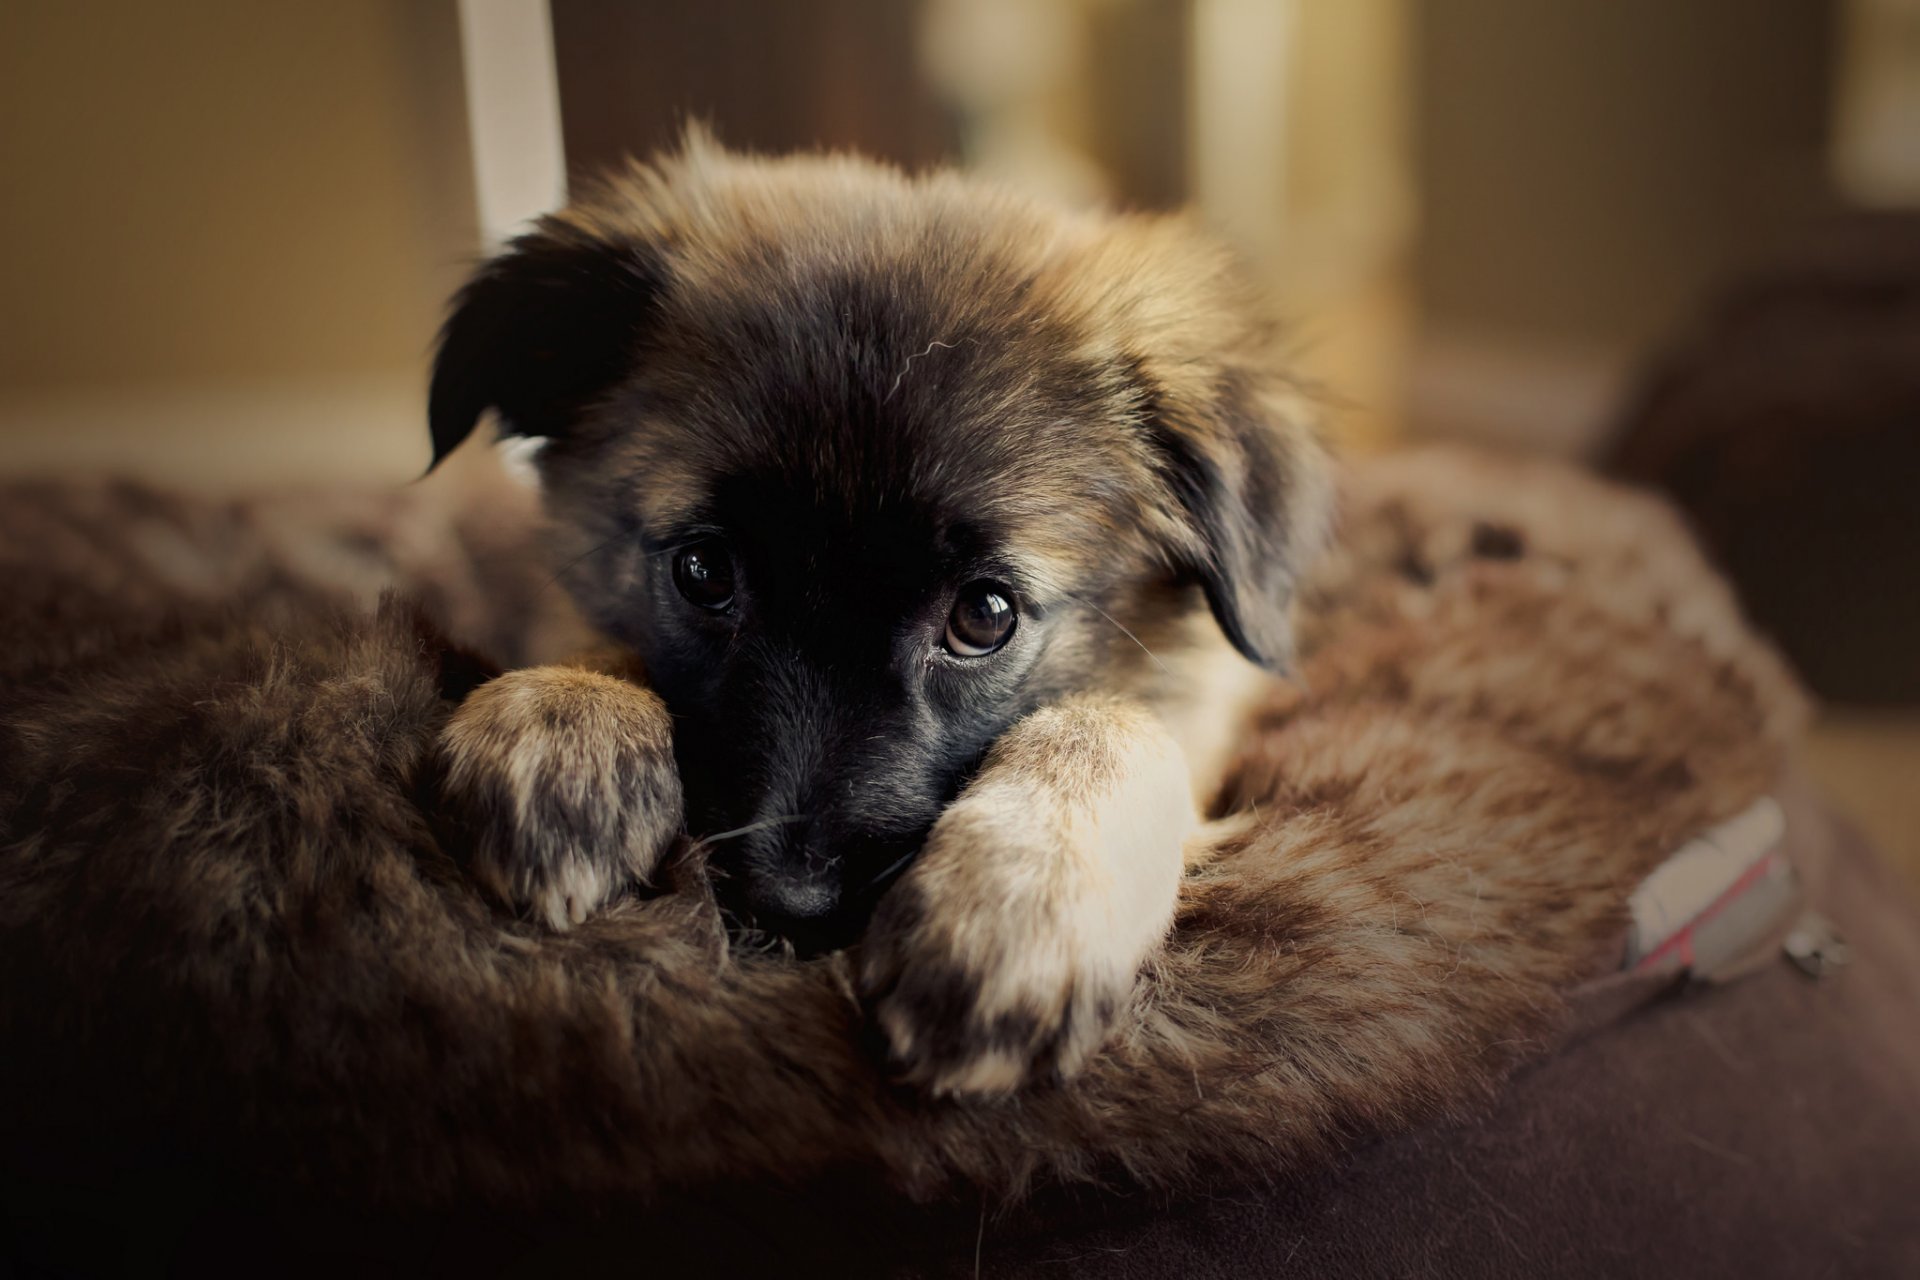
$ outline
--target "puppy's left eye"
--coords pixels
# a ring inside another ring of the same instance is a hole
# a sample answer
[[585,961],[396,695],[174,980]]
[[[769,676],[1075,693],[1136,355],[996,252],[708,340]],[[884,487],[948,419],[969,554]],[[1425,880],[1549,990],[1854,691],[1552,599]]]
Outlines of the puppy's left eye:
[[725,544],[717,539],[707,538],[682,549],[673,561],[673,580],[683,597],[698,607],[711,611],[725,610],[731,603],[735,592],[734,573],[732,559]]
[[992,653],[1005,645],[1014,631],[1016,619],[1014,607],[1002,588],[991,582],[980,581],[963,588],[954,604],[947,623],[944,638],[945,647],[957,656],[978,657]]

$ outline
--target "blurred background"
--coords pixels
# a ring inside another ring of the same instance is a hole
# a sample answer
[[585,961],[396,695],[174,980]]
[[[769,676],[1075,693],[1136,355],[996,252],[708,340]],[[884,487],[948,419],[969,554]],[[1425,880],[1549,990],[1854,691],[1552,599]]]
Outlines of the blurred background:
[[1190,204],[1242,249],[1289,319],[1292,360],[1328,390],[1337,436],[1353,452],[1442,437],[1577,459],[1675,495],[1754,613],[1827,701],[1808,764],[1837,799],[1920,877],[1920,204],[1920,0],[326,0],[9,0],[0,7],[0,478],[108,470],[201,489],[411,479],[425,465],[424,370],[445,299],[487,247],[563,197],[568,179],[668,143],[691,114],[743,148],[852,147],[914,166],[953,161],[1062,197],[1157,209]]

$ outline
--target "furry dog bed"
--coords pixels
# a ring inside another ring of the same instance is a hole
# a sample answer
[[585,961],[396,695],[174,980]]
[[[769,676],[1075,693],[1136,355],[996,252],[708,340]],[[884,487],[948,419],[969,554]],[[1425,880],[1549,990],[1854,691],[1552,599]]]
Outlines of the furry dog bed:
[[[1122,1033],[1083,1079],[995,1105],[933,1104],[888,1083],[866,1038],[844,954],[806,961],[730,947],[692,849],[658,887],[559,937],[493,913],[440,848],[416,794],[433,735],[477,671],[447,634],[516,658],[534,647],[523,627],[547,583],[483,513],[436,546],[408,496],[210,505],[129,489],[19,489],[0,498],[7,680],[0,692],[0,1136],[13,1179],[217,1169],[258,1191],[392,1206],[618,1204],[846,1179],[910,1196],[1000,1200],[1037,1187],[1093,1181],[1180,1190],[1309,1167],[1357,1140],[1470,1109],[1565,1029],[1568,988],[1617,966],[1630,889],[1679,844],[1768,791],[1804,713],[1794,686],[1662,505],[1555,469],[1430,452],[1366,462],[1346,477],[1341,543],[1303,594],[1300,681],[1260,711],[1219,807],[1249,815],[1221,857],[1188,877],[1174,935],[1141,984]],[[370,609],[351,601],[387,579],[403,591]]]

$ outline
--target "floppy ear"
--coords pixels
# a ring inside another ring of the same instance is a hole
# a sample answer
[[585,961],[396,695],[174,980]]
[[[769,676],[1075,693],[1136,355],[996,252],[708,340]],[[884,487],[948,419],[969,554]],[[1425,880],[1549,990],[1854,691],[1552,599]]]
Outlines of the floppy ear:
[[480,269],[458,295],[440,335],[431,384],[429,414],[435,466],[464,441],[485,409],[496,409],[504,433],[551,437],[562,435],[582,409],[627,372],[637,339],[663,282],[658,252],[642,242],[613,240],[550,216]]
[[1269,670],[1285,671],[1293,654],[1289,609],[1296,578],[1324,543],[1330,514],[1330,468],[1325,449],[1306,420],[1304,398],[1261,383],[1256,375],[1230,368],[1220,372],[1196,399],[1177,404],[1158,391],[1150,392],[1148,425],[1190,536],[1178,555],[1202,586],[1216,620],[1229,641],[1249,660]]

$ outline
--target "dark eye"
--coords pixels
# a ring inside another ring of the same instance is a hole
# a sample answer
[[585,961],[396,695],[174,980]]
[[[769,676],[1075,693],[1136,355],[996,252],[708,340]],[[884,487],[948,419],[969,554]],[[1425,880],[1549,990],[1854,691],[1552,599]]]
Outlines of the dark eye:
[[944,642],[950,652],[962,657],[980,657],[996,651],[1006,643],[1014,631],[1016,619],[1014,607],[1002,588],[991,582],[980,581],[963,588],[955,601],[946,626]]
[[725,544],[717,539],[706,539],[683,548],[676,554],[673,564],[673,579],[678,590],[688,601],[701,608],[714,611],[722,610],[732,603],[735,592],[734,568],[731,556]]

